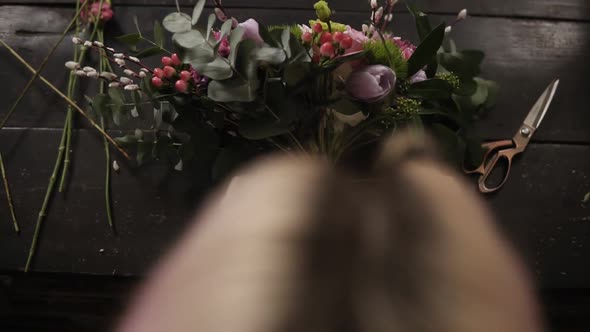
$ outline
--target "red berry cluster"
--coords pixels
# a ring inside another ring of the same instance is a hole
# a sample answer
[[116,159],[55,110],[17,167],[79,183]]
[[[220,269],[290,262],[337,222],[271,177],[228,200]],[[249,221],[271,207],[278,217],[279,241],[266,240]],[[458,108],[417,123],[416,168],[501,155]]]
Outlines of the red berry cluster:
[[331,59],[337,56],[344,54],[346,50],[352,47],[353,42],[352,38],[348,35],[339,31],[332,33],[323,30],[322,24],[318,22],[312,28],[312,32],[304,32],[301,37],[304,44],[308,46],[315,46],[313,50],[317,52],[313,57],[322,57],[325,59]]
[[153,76],[151,80],[153,87],[160,88],[164,86],[164,80],[171,82],[175,82],[174,86],[177,91],[185,94],[189,88],[189,81],[191,80],[192,76],[190,71],[181,69],[182,63],[177,54],[172,54],[170,57],[166,56],[162,57],[161,62],[164,68],[155,68],[153,71]]

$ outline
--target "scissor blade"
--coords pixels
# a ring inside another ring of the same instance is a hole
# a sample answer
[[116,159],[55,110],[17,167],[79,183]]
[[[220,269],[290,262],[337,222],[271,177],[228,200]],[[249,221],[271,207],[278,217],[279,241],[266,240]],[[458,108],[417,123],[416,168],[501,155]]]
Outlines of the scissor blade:
[[554,97],[560,81],[556,79],[549,85],[540,97],[529,113],[527,117],[524,122],[524,124],[533,128],[536,129],[539,127],[545,116]]

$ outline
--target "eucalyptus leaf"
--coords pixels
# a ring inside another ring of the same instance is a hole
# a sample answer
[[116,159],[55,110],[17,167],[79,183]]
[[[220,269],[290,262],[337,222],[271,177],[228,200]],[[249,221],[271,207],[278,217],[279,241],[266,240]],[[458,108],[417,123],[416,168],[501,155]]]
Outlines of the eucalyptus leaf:
[[208,97],[217,102],[253,102],[256,98],[256,87],[252,85],[252,82],[244,82],[240,80],[233,81],[211,81],[208,88]]
[[235,62],[235,68],[240,75],[247,79],[251,81],[257,81],[258,63],[254,58],[253,55],[254,52],[257,48],[256,42],[252,40],[243,40],[239,45]]
[[153,109],[154,127],[156,130],[161,128],[162,122],[163,122],[162,117],[163,112],[162,111],[162,107],[163,105],[168,103],[167,101],[163,101],[162,103],[161,101],[161,107],[159,108],[155,108]]
[[268,63],[277,65],[282,63],[286,61],[287,57],[285,52],[283,49],[270,47],[263,47],[256,51],[255,59],[259,61],[263,61]]
[[232,66],[235,66],[235,63],[237,55],[239,51],[239,45],[243,38],[245,33],[245,28],[238,26],[238,27],[234,29],[231,33],[229,37],[230,49],[230,54],[228,58],[229,61]]
[[181,51],[183,62],[191,64],[195,68],[203,66],[211,62],[215,59],[215,54],[213,49],[207,42],[190,49],[186,49]]
[[208,77],[214,80],[227,80],[233,76],[233,70],[229,64],[227,59],[220,57],[216,57],[213,61],[205,65],[194,66],[199,73]]
[[288,27],[283,29],[281,36],[281,43],[286,54],[287,58],[291,58],[292,52],[291,53],[290,41],[291,35],[290,30]]
[[206,40],[209,41],[213,27],[216,21],[216,15],[213,13],[211,13],[208,18],[208,21],[206,35]]
[[216,42],[220,43],[230,32],[232,27],[232,21],[233,20],[229,19],[227,21],[223,23],[220,29],[220,37],[218,41]]
[[445,31],[445,24],[441,24],[431,32],[417,48],[411,57],[408,61],[408,77],[412,76],[422,69],[427,65],[433,62],[438,51],[443,42]]
[[157,45],[161,48],[163,48],[165,43],[165,39],[164,32],[162,26],[159,21],[156,20],[154,23],[154,40],[156,44]]
[[173,36],[173,41],[179,46],[185,49],[190,49],[198,46],[206,42],[205,38],[203,36],[198,30],[190,30],[190,31],[175,33]]
[[191,21],[191,17],[184,13],[174,12],[167,15],[164,19],[162,23],[164,28],[169,32],[174,33],[190,31],[192,27]]
[[204,0],[199,0],[195,6],[193,10],[191,23],[192,23],[193,26],[197,24],[200,17],[202,13],[206,1]]

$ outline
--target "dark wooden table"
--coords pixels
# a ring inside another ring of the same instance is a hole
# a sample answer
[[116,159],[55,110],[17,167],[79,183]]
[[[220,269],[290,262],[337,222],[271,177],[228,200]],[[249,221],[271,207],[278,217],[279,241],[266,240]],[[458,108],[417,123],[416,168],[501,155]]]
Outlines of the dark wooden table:
[[[1,330],[32,329],[70,331],[100,330],[107,326],[137,280],[183,229],[198,201],[210,182],[208,174],[196,174],[201,187],[195,189],[188,184],[190,170],[170,175],[165,166],[156,164],[138,171],[125,166],[113,179],[113,201],[118,234],[114,236],[107,225],[103,203],[104,157],[100,138],[82,121],[78,121],[75,143],[73,176],[67,194],[55,196],[43,231],[33,274],[25,276],[21,273],[37,215],[54,162],[65,113],[65,104],[40,82],[36,82],[12,119],[0,133],[0,148],[5,157],[17,211],[23,232],[18,236],[13,233],[4,197],[0,197],[0,272],[0,322]],[[488,198],[503,230],[525,258],[536,277],[552,326],[559,331],[588,330],[590,313],[590,211],[581,201],[590,188],[590,4],[588,0],[446,0],[418,0],[418,4],[439,19],[451,19],[461,8],[468,7],[472,16],[454,31],[459,48],[478,48],[487,52],[483,76],[498,81],[502,87],[498,106],[478,124],[479,133],[486,139],[502,139],[510,137],[545,86],[554,78],[560,78],[562,83],[555,101],[532,145],[516,163],[511,179],[500,193]],[[0,0],[0,36],[35,66],[39,65],[74,13],[72,0]],[[225,0],[224,2],[240,20],[254,17],[268,24],[303,22],[312,17],[312,0],[285,1],[273,0]],[[109,23],[109,35],[134,32],[132,17],[137,14],[146,33],[151,33],[151,23],[173,9],[173,0],[115,0],[115,20]],[[0,116],[4,115],[31,75],[4,49],[0,49],[0,89]],[[63,89],[67,83],[63,63],[71,57],[72,45],[66,40],[55,53],[43,75]],[[368,16],[365,0],[332,1],[339,21],[360,25]],[[402,9],[395,18],[395,33],[416,40],[412,18]],[[183,4],[190,13],[191,0],[182,0]]]

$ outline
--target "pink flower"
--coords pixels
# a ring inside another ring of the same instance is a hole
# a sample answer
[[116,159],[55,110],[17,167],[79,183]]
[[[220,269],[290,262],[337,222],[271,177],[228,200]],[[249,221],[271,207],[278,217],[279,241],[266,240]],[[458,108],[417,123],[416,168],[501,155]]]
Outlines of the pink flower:
[[[224,37],[219,46],[218,51],[218,55],[227,58],[229,55],[231,50],[228,38]],[[221,32],[219,31],[213,31],[213,36],[216,41],[219,41],[221,37]]]
[[249,19],[244,22],[238,24],[238,27],[239,26],[245,29],[244,38],[245,39],[249,39],[254,41],[259,45],[263,44],[263,40],[259,33],[259,26],[258,22],[253,19]]
[[369,38],[362,32],[356,30],[347,25],[346,29],[345,34],[351,37],[352,41],[352,46],[346,50],[345,54],[353,53],[358,52],[363,50],[363,44],[369,40]]
[[409,79],[410,83],[412,84],[424,81],[428,79],[425,71],[424,70],[420,70]]
[[403,40],[399,37],[394,37],[392,40],[400,49],[405,59],[408,60],[413,54],[417,47],[410,42],[405,40]]
[[356,99],[371,103],[373,102],[377,102],[387,97],[395,87],[396,79],[396,74],[391,68],[381,65],[373,65],[371,66],[367,66],[354,72],[349,77],[344,87],[350,96]]
[[[111,7],[111,3],[104,0],[101,7],[100,1],[94,1],[89,5],[80,13],[80,17],[85,21],[90,22],[95,22],[97,18],[103,23],[108,21],[112,18],[114,13]],[[100,12],[100,18],[98,17]],[[89,0],[85,0],[85,2]]]

